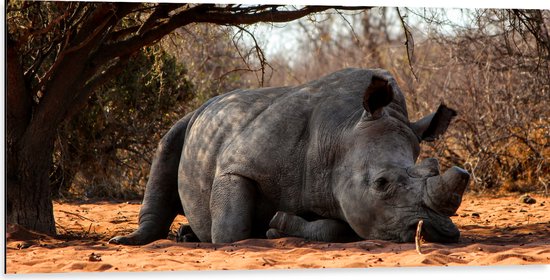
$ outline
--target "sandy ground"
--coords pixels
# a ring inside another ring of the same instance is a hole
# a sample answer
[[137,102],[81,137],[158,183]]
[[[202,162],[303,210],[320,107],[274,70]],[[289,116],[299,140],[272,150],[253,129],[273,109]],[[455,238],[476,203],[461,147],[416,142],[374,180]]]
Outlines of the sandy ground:
[[528,204],[521,202],[518,195],[495,197],[480,197],[469,194],[465,196],[462,204],[453,219],[463,234],[459,243],[450,245],[423,243],[421,247],[422,255],[417,252],[413,243],[402,244],[376,240],[372,240],[350,243],[332,243],[310,242],[297,238],[286,238],[274,240],[251,239],[231,244],[216,245],[203,243],[175,243],[174,234],[180,223],[186,223],[185,217],[178,217],[171,228],[173,232],[168,239],[160,240],[144,246],[133,247],[107,244],[108,239],[116,235],[129,233],[137,227],[137,216],[140,207],[139,202],[55,202],[54,208],[59,236],[55,238],[34,233],[13,225],[7,226],[6,255],[6,273],[36,273],[59,272],[209,270],[284,269],[302,268],[356,268],[379,267],[523,265],[538,264],[550,264],[550,197],[534,196],[536,203]]

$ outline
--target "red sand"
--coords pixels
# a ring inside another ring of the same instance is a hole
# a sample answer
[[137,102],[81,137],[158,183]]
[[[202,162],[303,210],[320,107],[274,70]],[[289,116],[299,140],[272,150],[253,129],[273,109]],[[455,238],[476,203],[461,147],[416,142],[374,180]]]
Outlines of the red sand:
[[[533,204],[521,203],[518,196],[493,197],[466,195],[456,217],[451,217],[462,232],[460,243],[449,245],[426,243],[422,245],[422,254],[418,254],[413,243],[402,244],[376,240],[347,243],[332,243],[310,242],[297,238],[286,238],[274,240],[251,239],[231,244],[179,243],[169,239],[160,240],[144,246],[133,247],[107,244],[108,239],[116,235],[129,233],[137,227],[137,216],[140,205],[136,203],[95,202],[91,203],[53,203],[59,236],[54,238],[34,233],[13,225],[8,225],[6,247],[6,273],[86,272],[97,271],[157,271],[180,270],[227,270],[315,268],[350,268],[383,267],[497,265],[550,264],[550,228],[549,199],[542,196],[533,196],[537,202]],[[181,216],[173,223],[173,232],[186,220]]]

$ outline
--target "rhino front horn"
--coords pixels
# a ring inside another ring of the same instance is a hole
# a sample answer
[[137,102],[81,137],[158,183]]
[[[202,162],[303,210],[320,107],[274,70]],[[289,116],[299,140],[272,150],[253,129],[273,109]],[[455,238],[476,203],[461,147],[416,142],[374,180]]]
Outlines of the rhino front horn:
[[431,177],[427,179],[426,191],[423,195],[423,201],[429,208],[443,215],[450,216],[454,214],[460,205],[464,191],[469,182],[470,176],[468,172],[460,168],[455,166],[446,171],[443,175]]

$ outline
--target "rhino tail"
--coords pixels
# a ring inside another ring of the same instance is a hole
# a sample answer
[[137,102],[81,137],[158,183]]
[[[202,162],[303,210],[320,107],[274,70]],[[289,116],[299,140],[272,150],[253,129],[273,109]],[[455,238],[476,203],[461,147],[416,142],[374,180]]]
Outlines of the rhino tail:
[[128,245],[139,245],[146,244],[159,239],[166,238],[170,229],[172,223],[177,214],[185,214],[178,193],[178,169],[186,133],[187,128],[194,113],[190,113],[175,123],[159,142],[151,167],[139,216],[139,225],[137,230],[130,234],[125,236],[117,236],[111,239],[108,243]]

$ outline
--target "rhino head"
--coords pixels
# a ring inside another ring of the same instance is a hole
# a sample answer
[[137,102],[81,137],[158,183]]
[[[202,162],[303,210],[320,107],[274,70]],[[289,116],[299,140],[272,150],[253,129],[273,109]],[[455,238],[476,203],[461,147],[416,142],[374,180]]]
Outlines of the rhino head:
[[402,242],[410,242],[414,240],[416,227],[420,219],[424,221],[422,235],[425,240],[433,242],[457,242],[460,234],[458,230],[449,217],[453,215],[459,206],[470,176],[466,171],[458,167],[453,167],[441,174],[438,161],[432,157],[416,163],[419,154],[421,141],[432,141],[445,132],[456,112],[442,104],[435,112],[415,122],[409,122],[404,99],[392,76],[374,75],[363,97],[363,114],[346,137],[342,169],[346,176],[340,176],[335,193],[345,220],[360,237],[367,239],[381,239]]

